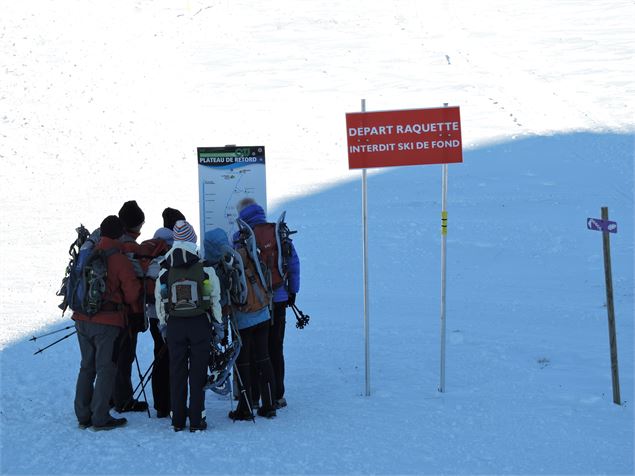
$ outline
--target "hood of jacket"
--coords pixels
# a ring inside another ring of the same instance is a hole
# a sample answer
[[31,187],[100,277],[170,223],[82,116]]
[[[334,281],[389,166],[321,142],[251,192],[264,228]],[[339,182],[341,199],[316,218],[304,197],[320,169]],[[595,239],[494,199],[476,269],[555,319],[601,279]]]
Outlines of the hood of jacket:
[[266,215],[263,209],[260,205],[256,204],[251,204],[244,208],[239,214],[239,218],[246,222],[248,225],[252,227],[258,224],[262,224],[267,222]]
[[183,241],[174,241],[172,248],[165,254],[165,260],[170,267],[174,267],[176,268],[184,266],[188,266],[197,262],[200,261],[200,258],[196,244],[194,243]]
[[95,247],[98,249],[106,250],[113,249],[122,250],[122,244],[119,240],[110,238],[104,236],[100,237]]
[[213,264],[215,264],[219,262],[221,258],[227,251],[232,249],[229,242],[226,232],[220,228],[216,228],[206,232],[204,236],[204,256],[205,260]]
[[174,242],[173,234],[173,230],[172,230],[168,228],[162,227],[158,229],[157,229],[153,237],[153,239],[161,239],[165,241],[169,246],[172,246]]

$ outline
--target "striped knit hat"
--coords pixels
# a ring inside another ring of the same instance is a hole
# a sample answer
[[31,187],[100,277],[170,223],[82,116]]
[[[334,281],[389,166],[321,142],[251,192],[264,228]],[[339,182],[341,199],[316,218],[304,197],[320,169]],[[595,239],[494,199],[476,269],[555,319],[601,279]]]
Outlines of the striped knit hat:
[[197,236],[192,226],[185,220],[178,220],[175,224],[173,230],[173,236],[175,241],[185,241],[189,242],[196,243],[197,239]]

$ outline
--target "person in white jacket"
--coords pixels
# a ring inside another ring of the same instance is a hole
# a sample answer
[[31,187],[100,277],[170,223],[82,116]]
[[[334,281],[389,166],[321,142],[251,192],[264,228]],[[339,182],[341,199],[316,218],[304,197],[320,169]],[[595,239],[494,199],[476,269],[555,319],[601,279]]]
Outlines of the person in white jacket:
[[[197,236],[191,225],[186,220],[178,220],[173,228],[174,244],[162,261],[155,289],[155,305],[160,327],[168,345],[170,361],[170,391],[173,429],[178,432],[184,429],[188,416],[190,432],[201,431],[207,428],[205,414],[204,391],[210,354],[212,336],[217,339],[222,339],[222,315],[220,303],[220,283],[213,267],[204,266],[196,245]],[[189,380],[189,407],[187,400]]]

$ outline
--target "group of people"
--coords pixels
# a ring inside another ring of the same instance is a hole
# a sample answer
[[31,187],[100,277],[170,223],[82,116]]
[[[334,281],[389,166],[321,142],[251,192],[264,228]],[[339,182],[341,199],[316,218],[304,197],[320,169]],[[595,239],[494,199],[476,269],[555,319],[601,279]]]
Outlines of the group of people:
[[[73,313],[81,354],[81,364],[76,386],[74,406],[80,429],[110,430],[127,424],[127,418],[113,416],[110,412],[113,408],[117,413],[149,411],[147,401],[135,400],[132,382],[132,370],[135,363],[141,377],[136,351],[138,334],[149,327],[154,343],[154,359],[150,372],[154,407],[158,418],[170,418],[173,431],[183,431],[188,421],[191,432],[206,430],[205,388],[208,378],[207,371],[213,349],[228,345],[230,339],[239,339],[241,344],[235,367],[237,409],[228,413],[232,421],[254,419],[253,409],[259,416],[270,418],[276,416],[276,410],[286,405],[284,382],[284,359],[283,348],[286,320],[286,307],[294,304],[300,281],[300,263],[293,244],[286,263],[283,283],[273,289],[269,301],[259,309],[246,308],[232,301],[223,281],[216,260],[220,246],[232,247],[224,230],[217,228],[205,233],[203,250],[198,249],[196,232],[179,210],[167,207],[162,213],[163,223],[151,239],[137,243],[146,215],[134,200],[124,203],[117,215],[107,216],[91,236],[95,243],[94,249],[106,252],[107,272],[100,311],[90,317],[79,312]],[[240,219],[254,229],[267,223],[264,209],[250,197],[236,204]],[[232,337],[230,323],[236,332]]]

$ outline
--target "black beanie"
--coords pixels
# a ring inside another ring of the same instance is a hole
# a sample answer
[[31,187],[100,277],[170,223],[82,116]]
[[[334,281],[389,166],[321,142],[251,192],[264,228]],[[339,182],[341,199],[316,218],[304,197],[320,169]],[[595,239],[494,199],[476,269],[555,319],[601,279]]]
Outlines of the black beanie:
[[185,220],[184,216],[179,210],[168,207],[166,207],[162,214],[164,227],[172,230],[177,220]]
[[108,237],[108,238],[117,239],[123,235],[124,231],[122,222],[119,217],[114,215],[110,215],[103,220],[100,226],[100,230],[101,236]]
[[124,203],[119,211],[118,215],[122,222],[125,229],[131,230],[136,228],[143,224],[145,220],[144,212],[140,208],[135,200],[131,200]]

